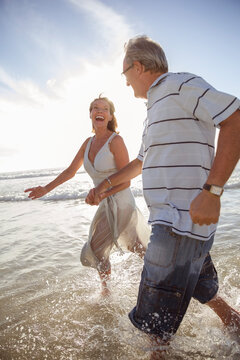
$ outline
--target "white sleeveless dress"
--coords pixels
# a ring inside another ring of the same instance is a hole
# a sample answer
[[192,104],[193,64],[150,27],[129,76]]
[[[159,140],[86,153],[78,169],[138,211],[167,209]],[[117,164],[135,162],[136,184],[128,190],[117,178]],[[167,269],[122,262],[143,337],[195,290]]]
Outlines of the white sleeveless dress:
[[[109,257],[111,250],[114,245],[121,249],[122,247],[130,250],[139,245],[146,249],[150,234],[150,228],[139,209],[136,207],[135,200],[129,187],[102,200],[99,205],[98,209],[93,219],[90,227],[88,240],[83,247],[80,258],[83,265],[92,267],[104,272],[109,270],[110,266]],[[109,145],[116,133],[113,133],[99,151],[96,155],[93,165],[90,161],[88,155],[93,137],[89,139],[84,156],[84,168],[93,181],[95,187],[106,178],[117,171],[113,155],[110,150]]]

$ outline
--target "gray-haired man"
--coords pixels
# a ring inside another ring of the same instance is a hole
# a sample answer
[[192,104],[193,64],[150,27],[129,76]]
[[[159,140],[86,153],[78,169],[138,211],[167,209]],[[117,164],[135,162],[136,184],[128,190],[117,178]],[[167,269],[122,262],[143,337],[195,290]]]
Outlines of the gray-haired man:
[[[120,171],[103,182],[88,195],[87,202],[91,204],[97,203],[110,184],[115,185],[125,182],[142,173],[144,196],[150,212],[149,219],[152,229],[150,240],[144,260],[144,264],[136,307],[129,314],[130,319],[135,326],[145,332],[167,340],[177,331],[192,297],[210,306],[221,318],[226,325],[233,323],[240,327],[240,315],[227,305],[221,298],[216,296],[218,288],[217,274],[209,253],[213,242],[220,211],[220,199],[224,185],[230,176],[239,159],[240,153],[240,100],[233,96],[218,91],[200,77],[189,73],[170,73],[165,55],[160,45],[147,37],[143,36],[130,39],[125,48],[126,53],[123,63],[123,73],[126,77],[127,85],[133,88],[135,97],[147,98],[147,119],[142,139],[142,143],[138,157]],[[214,154],[215,126],[220,128],[216,155]]]

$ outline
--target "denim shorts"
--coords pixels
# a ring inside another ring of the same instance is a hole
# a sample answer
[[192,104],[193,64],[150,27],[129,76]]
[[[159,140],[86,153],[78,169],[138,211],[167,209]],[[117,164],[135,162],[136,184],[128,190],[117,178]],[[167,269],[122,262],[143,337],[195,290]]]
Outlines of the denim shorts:
[[149,244],[145,255],[143,268],[136,307],[129,313],[129,317],[134,326],[149,334],[154,334],[164,340],[168,340],[177,330],[184,316],[190,301],[192,297],[203,303],[210,301],[218,291],[218,282],[217,273],[212,262],[209,252],[213,243],[214,237],[207,241],[202,241],[173,233],[171,228],[164,225],[156,224],[152,226],[152,231]]

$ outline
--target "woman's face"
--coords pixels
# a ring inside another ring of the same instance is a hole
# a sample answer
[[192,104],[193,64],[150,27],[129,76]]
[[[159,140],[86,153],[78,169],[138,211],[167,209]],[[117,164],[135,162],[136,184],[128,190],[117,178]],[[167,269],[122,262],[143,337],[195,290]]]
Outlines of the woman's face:
[[95,100],[93,104],[92,109],[90,113],[90,118],[92,119],[92,123],[93,127],[95,130],[96,131],[101,128],[107,128],[108,122],[112,120],[112,116],[110,113],[110,107],[107,101],[99,99],[100,100]]

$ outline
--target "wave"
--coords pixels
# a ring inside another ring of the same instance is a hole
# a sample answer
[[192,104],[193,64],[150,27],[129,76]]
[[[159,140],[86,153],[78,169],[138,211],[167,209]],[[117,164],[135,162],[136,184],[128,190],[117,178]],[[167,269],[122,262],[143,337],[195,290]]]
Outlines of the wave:
[[[23,183],[18,179],[26,179],[48,177],[55,177],[64,169],[60,168],[50,168],[52,169],[31,170],[7,173],[0,173],[0,180],[3,180],[2,184],[2,188],[0,188],[0,202],[13,202],[30,201],[28,194],[24,193],[20,187]],[[81,176],[80,182],[78,176],[77,176],[75,184],[74,182],[65,187],[56,189],[42,198],[38,199],[41,201],[54,201],[77,200],[85,199],[88,192],[92,185],[89,177],[83,169],[75,174]],[[225,190],[229,191],[237,189],[240,189],[240,174],[239,169],[231,176],[228,182],[225,186]],[[139,197],[143,196],[141,181],[135,185],[134,182],[131,187],[134,197]],[[6,184],[5,180],[11,180],[11,184],[10,182]],[[31,187],[31,179],[28,187]],[[79,188],[79,183],[81,183],[81,188]]]
[[[43,201],[55,201],[74,200],[85,199],[88,193],[87,191],[83,191],[82,193],[80,192],[70,193],[58,193],[47,195],[41,198],[40,198],[36,200]],[[18,193],[14,194],[9,194],[1,196],[0,197],[0,202],[16,202],[27,201],[31,201],[26,194],[21,194]]]
[[[76,200],[85,200],[86,197],[88,193],[88,190],[85,190],[81,189],[83,190],[70,191],[51,193],[43,197],[38,199],[40,201],[57,201]],[[16,202],[31,201],[31,199],[29,199],[27,194],[23,193],[11,193],[0,196],[0,202]],[[142,190],[138,188],[132,188],[133,195],[136,197],[142,196]]]
[[[62,167],[61,169],[57,168],[59,169],[53,169],[35,170],[23,172],[19,172],[1,173],[0,176],[0,180],[13,180],[17,179],[34,178],[38,178],[45,177],[54,176],[54,177],[60,174],[61,171],[63,171]],[[76,174],[80,173],[82,173],[85,171],[80,171]]]
[[[74,189],[69,189],[67,190],[58,192],[54,192],[50,193],[43,197],[38,199],[40,201],[52,201],[52,202],[56,201],[79,200],[84,200],[86,197],[88,193],[89,189],[88,190],[84,189],[72,190]],[[32,200],[28,198],[28,195],[22,192],[21,193],[17,192],[12,192],[2,195],[0,195],[0,202],[15,202],[30,201]],[[134,197],[139,197],[143,196],[143,193],[141,188],[133,187],[131,187]],[[225,191],[229,191],[233,189],[240,189],[240,183],[234,183],[225,186]]]
[[223,187],[227,190],[228,189],[240,189],[240,182],[236,182],[238,183],[232,183],[228,184],[228,183]]

